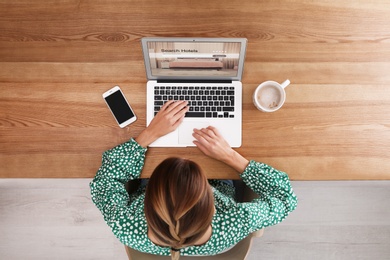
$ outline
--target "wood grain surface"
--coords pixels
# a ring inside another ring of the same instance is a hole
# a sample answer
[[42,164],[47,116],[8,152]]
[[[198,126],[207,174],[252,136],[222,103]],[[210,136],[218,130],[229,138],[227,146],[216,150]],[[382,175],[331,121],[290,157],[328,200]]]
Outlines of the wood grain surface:
[[[236,149],[249,159],[265,162],[288,173],[292,180],[355,180],[390,179],[390,2],[386,0],[364,1],[341,0],[219,1],[119,1],[70,1],[15,1],[3,0],[0,4],[0,178],[43,178],[93,177],[100,165],[102,152],[138,135],[145,126],[146,76],[143,61],[140,39],[146,36],[212,37],[244,37],[248,39],[247,52],[243,80],[243,147]],[[142,176],[147,177],[158,163],[167,157],[180,155],[197,161],[206,171],[210,178],[239,178],[236,172],[220,163],[206,157],[195,148],[149,148]],[[257,85],[266,80],[283,81],[288,78],[293,83],[286,88],[287,99],[283,109],[271,114],[259,112],[252,104],[251,97]],[[101,97],[102,93],[115,85],[120,85],[139,118],[136,123],[124,129],[118,127]]]

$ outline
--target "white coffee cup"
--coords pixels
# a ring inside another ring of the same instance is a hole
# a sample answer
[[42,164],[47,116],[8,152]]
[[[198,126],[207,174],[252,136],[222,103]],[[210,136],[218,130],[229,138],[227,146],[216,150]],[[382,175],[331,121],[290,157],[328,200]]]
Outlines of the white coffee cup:
[[278,110],[282,107],[284,103],[286,98],[286,94],[284,88],[290,84],[290,82],[287,78],[281,85],[277,82],[273,81],[266,81],[260,84],[256,89],[253,95],[253,102],[257,109],[264,112],[274,112]]

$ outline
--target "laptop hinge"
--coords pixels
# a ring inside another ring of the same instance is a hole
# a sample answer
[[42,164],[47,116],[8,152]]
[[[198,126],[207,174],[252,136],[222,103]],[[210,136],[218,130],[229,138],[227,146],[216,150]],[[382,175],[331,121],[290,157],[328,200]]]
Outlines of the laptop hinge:
[[232,83],[232,80],[197,80],[186,80],[180,79],[182,80],[166,79],[159,79],[158,78],[157,83],[221,83],[223,84]]

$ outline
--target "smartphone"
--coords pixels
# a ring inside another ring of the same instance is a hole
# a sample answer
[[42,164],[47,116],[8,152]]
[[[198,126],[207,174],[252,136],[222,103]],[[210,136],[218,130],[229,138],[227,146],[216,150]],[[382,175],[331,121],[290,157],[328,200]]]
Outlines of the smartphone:
[[119,86],[116,86],[102,94],[105,101],[117,122],[120,127],[123,128],[130,124],[134,122],[137,118],[135,114],[122,92]]

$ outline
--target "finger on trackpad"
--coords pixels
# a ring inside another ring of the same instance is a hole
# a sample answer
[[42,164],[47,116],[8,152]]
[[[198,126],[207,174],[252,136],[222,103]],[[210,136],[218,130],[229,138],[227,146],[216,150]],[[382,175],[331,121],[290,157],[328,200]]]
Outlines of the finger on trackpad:
[[179,144],[184,145],[190,146],[194,146],[193,142],[194,138],[192,135],[193,133],[193,129],[196,128],[198,129],[207,127],[211,124],[208,122],[184,122],[180,125],[179,130]]

